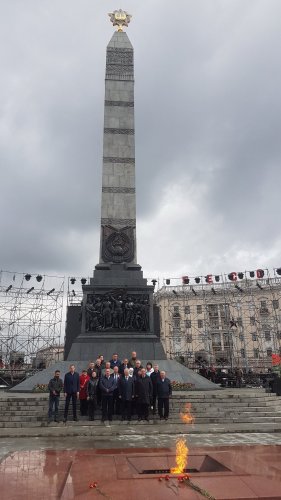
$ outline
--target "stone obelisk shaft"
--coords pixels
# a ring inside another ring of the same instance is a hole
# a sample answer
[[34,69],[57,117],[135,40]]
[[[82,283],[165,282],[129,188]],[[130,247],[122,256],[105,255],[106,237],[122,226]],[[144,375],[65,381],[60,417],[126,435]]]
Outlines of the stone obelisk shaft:
[[135,150],[134,107],[134,72],[133,49],[126,32],[115,32],[107,47],[105,87],[104,135],[103,144],[103,164],[102,187],[100,264],[107,262],[120,263],[136,263],[136,210],[135,187]]

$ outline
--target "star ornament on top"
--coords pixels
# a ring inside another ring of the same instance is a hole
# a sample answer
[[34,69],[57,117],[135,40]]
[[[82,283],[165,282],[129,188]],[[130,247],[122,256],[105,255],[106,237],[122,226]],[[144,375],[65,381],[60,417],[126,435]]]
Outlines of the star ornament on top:
[[132,16],[127,13],[127,12],[121,9],[113,11],[113,12],[108,14],[113,25],[118,27],[117,31],[122,32],[124,26],[128,27],[128,25],[130,22]]

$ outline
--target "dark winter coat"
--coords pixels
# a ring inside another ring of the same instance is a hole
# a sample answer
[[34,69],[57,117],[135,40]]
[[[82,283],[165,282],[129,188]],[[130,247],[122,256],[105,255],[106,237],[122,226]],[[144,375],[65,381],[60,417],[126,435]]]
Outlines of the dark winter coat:
[[90,399],[96,399],[97,391],[98,384],[99,382],[97,378],[93,378],[88,381],[86,389],[87,395]]
[[139,403],[147,404],[151,404],[152,396],[153,392],[152,383],[149,376],[142,377],[142,376],[137,378],[136,383],[136,387],[135,391],[136,393],[136,397]]
[[114,391],[116,388],[115,379],[110,376],[108,379],[106,376],[102,376],[100,380],[99,386],[103,395],[105,395],[112,396]]
[[156,386],[157,388],[157,383],[160,379],[161,381],[160,372],[161,371],[155,372],[155,371],[151,374],[150,378],[153,386],[153,395],[156,395],[157,391]]
[[132,401],[135,391],[135,385],[134,380],[132,377],[128,377],[128,380],[126,380],[125,376],[120,378],[118,382],[118,391],[122,401]]
[[172,394],[172,388],[170,380],[167,378],[163,379],[165,380],[160,379],[157,383],[156,389],[158,398],[169,398]]

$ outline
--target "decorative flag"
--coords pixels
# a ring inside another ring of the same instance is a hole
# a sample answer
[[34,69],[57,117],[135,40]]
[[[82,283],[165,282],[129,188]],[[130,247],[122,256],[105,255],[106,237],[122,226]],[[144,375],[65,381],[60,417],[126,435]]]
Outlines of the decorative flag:
[[281,364],[281,356],[277,354],[272,354],[272,366],[277,366]]

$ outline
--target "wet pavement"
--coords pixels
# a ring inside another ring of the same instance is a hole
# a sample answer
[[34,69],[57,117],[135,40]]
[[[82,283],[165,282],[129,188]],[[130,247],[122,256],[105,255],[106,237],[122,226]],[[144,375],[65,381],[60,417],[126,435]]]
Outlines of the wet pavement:
[[154,436],[142,435],[132,436],[132,435],[106,436],[97,438],[92,436],[80,436],[56,438],[33,437],[31,438],[4,438],[0,439],[0,460],[8,454],[17,451],[44,450],[64,450],[87,449],[131,448],[140,447],[147,448],[174,447],[176,442],[179,437],[184,437],[187,441],[190,447],[224,446],[247,445],[281,445],[281,433],[256,433],[212,434],[192,434],[174,435],[163,434]]
[[1,500],[78,499],[86,500],[103,496],[109,500],[116,500],[132,497],[136,500],[168,500],[175,497],[192,500],[207,498],[215,500],[254,499],[275,500],[280,499],[281,485],[281,446],[240,446],[199,447],[189,447],[187,460],[180,471],[172,471],[177,462],[174,448],[135,448],[79,449],[45,449],[12,452],[3,458],[0,465]]

